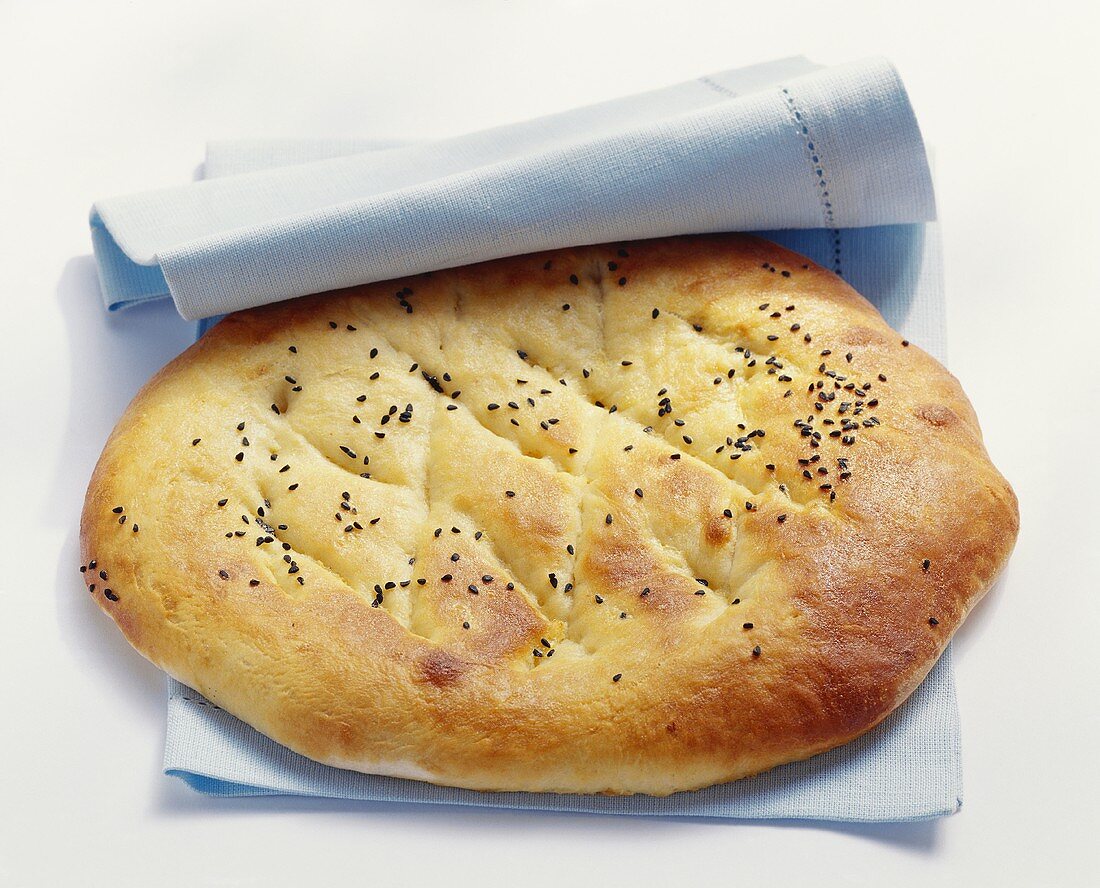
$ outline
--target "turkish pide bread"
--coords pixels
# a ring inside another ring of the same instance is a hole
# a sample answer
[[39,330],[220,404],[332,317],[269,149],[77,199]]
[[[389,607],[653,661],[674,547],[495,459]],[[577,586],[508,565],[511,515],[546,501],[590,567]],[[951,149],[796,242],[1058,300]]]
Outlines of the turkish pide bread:
[[763,239],[722,235],[585,247],[502,260],[304,298],[230,315],[157,375],[133,401],[109,440],[90,484],[81,525],[86,587],[139,652],[216,704],[304,756],[335,766],[474,789],[665,794],[739,778],[843,744],[880,722],[916,688],[1013,547],[1018,525],[1016,497],[986,456],[975,415],[954,377],[891,329],[872,306],[834,274]]

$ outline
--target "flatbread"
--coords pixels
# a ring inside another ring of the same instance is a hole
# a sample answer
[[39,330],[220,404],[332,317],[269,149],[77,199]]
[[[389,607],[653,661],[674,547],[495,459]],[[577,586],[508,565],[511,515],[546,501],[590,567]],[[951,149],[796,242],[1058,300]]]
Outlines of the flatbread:
[[138,394],[109,439],[89,488],[82,524],[83,570],[89,591],[140,653],[217,704],[296,752],[338,767],[476,789],[665,794],[739,778],[843,744],[879,723],[920,683],[1013,547],[1018,525],[1016,497],[986,456],[975,415],[955,379],[935,360],[891,330],[875,309],[838,277],[774,243],[723,234],[596,246],[512,258],[309,297],[230,315],[163,370]]

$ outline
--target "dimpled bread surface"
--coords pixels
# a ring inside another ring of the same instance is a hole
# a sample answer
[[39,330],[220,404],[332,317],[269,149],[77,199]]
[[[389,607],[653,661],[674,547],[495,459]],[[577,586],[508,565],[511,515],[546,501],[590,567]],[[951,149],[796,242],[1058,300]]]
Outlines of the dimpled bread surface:
[[82,520],[83,576],[92,595],[143,655],[226,710],[304,756],[340,767],[475,789],[666,794],[739,778],[846,743],[883,720],[919,684],[1009,555],[1018,528],[1016,497],[985,454],[977,421],[956,380],[935,360],[891,330],[873,306],[832,273],[771,242],[722,234],[586,247],[512,258],[313,296],[230,315],[144,386],[110,437],[90,484]]

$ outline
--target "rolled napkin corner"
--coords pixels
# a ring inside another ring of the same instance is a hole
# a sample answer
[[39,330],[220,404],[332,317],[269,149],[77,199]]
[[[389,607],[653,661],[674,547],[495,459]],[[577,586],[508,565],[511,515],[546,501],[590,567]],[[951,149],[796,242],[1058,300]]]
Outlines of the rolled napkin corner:
[[713,75],[668,88],[503,127],[436,141],[360,151],[352,141],[326,159],[297,162],[263,142],[270,159],[250,158],[248,173],[231,168],[207,170],[213,177],[186,185],[97,201],[91,210],[91,232],[104,300],[111,311],[170,295],[183,318],[199,319],[311,293],[506,256],[582,244],[716,231],[865,227],[931,221],[936,214],[925,146],[901,79],[887,60],[872,59],[826,69],[795,57]]

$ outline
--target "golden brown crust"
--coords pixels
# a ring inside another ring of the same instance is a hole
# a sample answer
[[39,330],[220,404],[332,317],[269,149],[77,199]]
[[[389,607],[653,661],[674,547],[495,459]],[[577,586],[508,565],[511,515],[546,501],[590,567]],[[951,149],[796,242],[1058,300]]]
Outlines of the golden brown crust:
[[973,412],[955,379],[920,349],[903,343],[871,306],[836,276],[773,244],[746,236],[722,235],[588,247],[516,258],[331,293],[232,315],[158,374],[139,394],[110,438],[88,490],[81,531],[87,581],[98,601],[143,655],[271,737],[313,759],[345,767],[480,789],[664,794],[741,777],[845,743],[879,722],[915,688],[1007,558],[1019,526],[1015,496],[986,456]]

